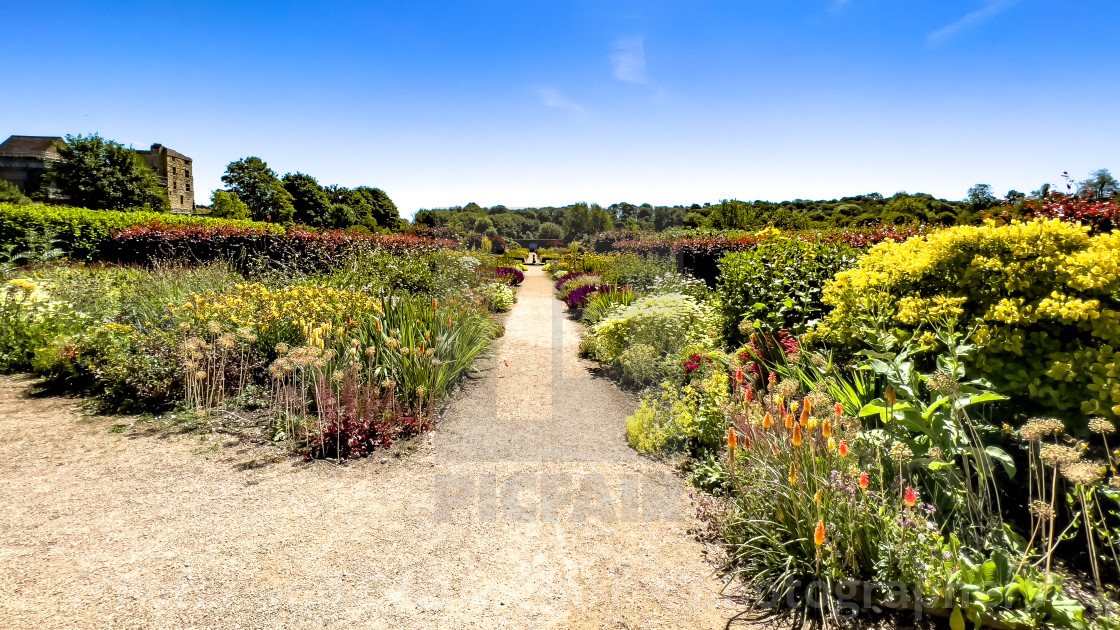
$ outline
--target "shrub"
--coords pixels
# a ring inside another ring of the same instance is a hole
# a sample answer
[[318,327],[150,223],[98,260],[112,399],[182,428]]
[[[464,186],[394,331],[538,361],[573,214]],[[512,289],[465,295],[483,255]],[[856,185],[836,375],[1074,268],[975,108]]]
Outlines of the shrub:
[[515,296],[513,288],[507,284],[502,282],[494,282],[483,285],[480,290],[484,303],[490,312],[502,312],[510,310],[513,306],[515,302]]
[[719,264],[718,292],[725,322],[724,337],[730,346],[738,345],[756,331],[767,332],[788,328],[799,334],[819,320],[826,312],[822,301],[824,285],[838,272],[853,266],[858,258],[858,252],[848,246],[777,237],[766,239],[751,250],[724,255]]
[[495,277],[505,280],[508,283],[515,286],[521,284],[524,279],[524,275],[522,271],[518,269],[510,267],[499,267],[494,270]]
[[1089,237],[1087,227],[1056,220],[1039,220],[1002,226],[956,227],[901,243],[886,242],[871,249],[855,269],[841,273],[825,289],[824,303],[835,308],[809,338],[858,349],[868,330],[922,340],[930,350],[938,350],[931,324],[959,321],[979,349],[970,359],[970,368],[993,381],[1005,393],[1029,399],[1053,409],[1116,417],[1120,412],[1120,375],[1115,368],[1120,342],[1120,233]]
[[597,287],[602,283],[602,279],[598,275],[581,273],[579,274],[573,274],[566,280],[562,279],[562,283],[559,290],[561,299],[566,300],[571,293],[579,289],[587,287]]
[[622,253],[609,256],[609,263],[601,272],[604,282],[617,286],[629,287],[635,290],[646,292],[652,290],[661,278],[667,275],[675,273],[676,269],[675,264],[670,258],[645,257],[630,253]]
[[631,304],[639,296],[634,292],[624,288],[612,288],[608,290],[596,292],[590,296],[583,309],[581,319],[585,324],[590,325],[597,323],[609,314],[614,309]]
[[730,401],[729,379],[726,369],[726,356],[698,368],[689,383],[680,388],[669,382],[663,383],[659,393],[643,395],[639,408],[627,422],[627,440],[637,451],[649,453],[681,448],[692,450],[716,448],[727,431],[728,423],[721,408]]
[[30,370],[37,354],[50,346],[52,341],[59,336],[75,332],[81,329],[84,319],[79,313],[75,313],[67,305],[56,300],[38,283],[26,278],[16,278],[0,286],[0,366],[0,370],[9,372]]
[[621,307],[594,325],[588,334],[586,351],[593,358],[605,363],[613,363],[631,346],[642,344],[650,346],[661,356],[672,354],[690,346],[713,347],[718,329],[719,317],[711,306],[681,294],[662,294],[639,298],[627,306]]
[[155,212],[135,211],[104,211],[52,206],[26,206],[0,203],[0,245],[15,244],[22,248],[26,246],[29,233],[53,233],[65,244],[66,254],[75,259],[86,260],[96,259],[101,249],[110,239],[114,231],[126,230],[137,226],[160,225],[171,227],[191,226],[200,227],[217,227],[250,229],[266,233],[281,233],[283,228],[272,224],[204,218]]

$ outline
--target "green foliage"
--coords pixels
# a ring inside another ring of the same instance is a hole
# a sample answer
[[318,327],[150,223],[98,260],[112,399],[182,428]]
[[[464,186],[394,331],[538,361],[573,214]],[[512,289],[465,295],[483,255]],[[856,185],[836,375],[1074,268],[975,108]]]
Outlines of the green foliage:
[[513,306],[515,302],[515,293],[513,288],[506,283],[502,282],[493,282],[483,285],[480,289],[480,293],[487,308],[492,312],[502,312],[510,310]]
[[600,271],[604,282],[613,286],[626,287],[642,292],[653,291],[665,277],[676,274],[675,264],[671,259],[652,256],[648,257],[627,253],[611,255],[606,263]]
[[49,181],[68,202],[78,206],[102,210],[122,210],[141,207],[159,211],[170,210],[170,205],[167,196],[156,175],[143,161],[135,151],[95,134],[90,136],[67,136],[65,143],[58,146],[60,158],[50,164],[47,174]]
[[634,415],[627,419],[627,438],[630,445],[640,452],[651,453],[679,449],[709,449],[717,447],[726,435],[728,423],[721,409],[730,399],[729,379],[725,370],[720,366],[705,369],[699,377],[679,388],[665,382],[658,392],[644,395]]
[[269,224],[141,211],[102,211],[56,206],[25,206],[0,203],[0,246],[14,245],[18,249],[27,249],[32,245],[32,241],[44,234],[53,234],[66,255],[76,259],[89,260],[110,238],[112,232],[139,226],[153,225],[252,228],[282,233],[281,227]]
[[539,239],[561,239],[563,236],[563,229],[559,224],[548,222],[541,223],[535,236]]
[[719,325],[719,316],[711,306],[686,295],[675,293],[668,293],[642,297],[626,306],[622,306],[591,327],[583,350],[593,358],[604,363],[613,363],[630,347],[641,344],[651,347],[661,356],[673,354],[691,346],[713,348]]
[[0,179],[0,204],[6,204],[27,205],[31,203],[31,199],[23,194],[17,186],[9,181]]
[[249,220],[251,216],[251,211],[247,205],[238,198],[237,193],[229,192],[222,190],[215,190],[212,195],[210,216],[216,218],[239,220]]
[[[294,210],[293,221],[311,226],[324,226],[330,218],[332,204],[327,192],[312,176],[298,173],[285,175],[282,180],[282,185],[292,198],[292,205]],[[346,227],[351,224],[347,224],[340,227]]]
[[1120,235],[1111,234],[1089,237],[1084,226],[1066,222],[1039,220],[1002,226],[957,227],[900,243],[887,242],[872,248],[855,269],[840,273],[825,291],[824,303],[835,309],[810,336],[852,349],[862,348],[868,330],[918,341],[931,352],[943,349],[930,329],[933,322],[951,318],[973,328],[970,342],[979,347],[968,363],[969,371],[989,377],[999,391],[1053,410],[1114,417],[1120,414],[1120,376],[1114,368],[1120,343]]
[[638,293],[625,289],[612,289],[607,291],[596,292],[590,299],[583,309],[581,320],[588,325],[593,325],[606,317],[615,309],[629,305],[638,297]]
[[845,245],[804,241],[792,238],[770,237],[750,250],[725,255],[719,264],[718,294],[725,322],[724,337],[730,346],[740,345],[755,331],[771,332],[785,328],[800,333],[818,321],[827,312],[822,302],[824,286],[837,272],[852,267],[858,258],[858,251]]
[[275,172],[260,158],[251,156],[230,163],[221,179],[229,188],[229,192],[236,193],[240,200],[248,206],[254,220],[281,223],[291,223],[294,219],[295,210],[292,203],[293,197],[285,188]]

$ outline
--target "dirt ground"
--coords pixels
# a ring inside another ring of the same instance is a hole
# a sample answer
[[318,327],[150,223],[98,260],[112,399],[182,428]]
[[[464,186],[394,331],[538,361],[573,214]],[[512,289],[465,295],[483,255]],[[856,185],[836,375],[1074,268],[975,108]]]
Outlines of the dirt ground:
[[579,326],[566,318],[541,269],[531,267],[493,358],[448,409],[436,431],[417,440],[417,448],[405,457],[379,456],[339,466],[326,462],[306,463],[279,450],[226,435],[115,434],[109,430],[121,419],[84,417],[70,400],[26,397],[30,382],[6,377],[0,388],[0,628],[721,628],[739,608],[718,593],[722,585],[703,545],[690,533],[697,525],[686,485],[664,464],[639,457],[624,443],[625,418],[635,403],[577,357]]

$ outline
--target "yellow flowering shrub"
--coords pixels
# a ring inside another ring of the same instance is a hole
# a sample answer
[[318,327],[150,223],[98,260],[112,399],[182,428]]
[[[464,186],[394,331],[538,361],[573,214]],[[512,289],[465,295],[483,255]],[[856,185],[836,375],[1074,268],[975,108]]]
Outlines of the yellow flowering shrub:
[[976,327],[971,340],[980,347],[971,366],[1012,395],[1025,395],[1046,406],[1061,410],[1077,410],[1090,415],[1120,416],[1120,299],[1120,234],[1089,236],[1087,226],[1056,220],[1038,220],[1005,225],[959,226],[901,242],[886,242],[872,248],[854,269],[839,273],[826,288],[824,301],[834,309],[809,337],[848,347],[858,346],[866,327],[887,324],[906,335],[925,335],[929,322],[955,320]]
[[182,319],[205,323],[216,321],[225,326],[253,328],[262,334],[284,330],[299,331],[303,326],[328,322],[342,324],[351,319],[360,320],[365,316],[384,312],[379,300],[364,293],[313,285],[272,288],[259,284],[241,284],[224,293],[197,293],[189,295],[177,313]]

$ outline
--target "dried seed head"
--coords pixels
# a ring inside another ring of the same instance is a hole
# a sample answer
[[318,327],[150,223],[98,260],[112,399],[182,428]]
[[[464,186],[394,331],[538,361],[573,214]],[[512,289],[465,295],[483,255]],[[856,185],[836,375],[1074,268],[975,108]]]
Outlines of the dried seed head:
[[281,342],[276,345],[275,348],[276,353],[281,356],[288,354],[290,349],[288,344]]
[[179,325],[180,330],[187,331],[191,330],[191,324],[188,322],[181,322]]
[[1035,418],[1028,421],[1020,430],[1020,437],[1029,442],[1037,442],[1050,434],[1064,432],[1065,426],[1063,422],[1054,418]]
[[335,370],[331,376],[331,380],[335,382],[341,382],[345,377],[345,372],[341,370]]
[[1088,485],[1094,483],[1103,477],[1104,472],[1106,468],[1104,464],[1098,461],[1086,460],[1063,465],[1061,468],[1061,474],[1070,482],[1076,484]]
[[912,459],[913,457],[913,453],[909,446],[900,442],[895,442],[890,449],[890,457],[897,462],[904,463]]
[[1120,489],[1120,477],[1114,476],[1109,480],[1109,486],[1112,488]]
[[1032,501],[1030,505],[1030,512],[1041,519],[1048,519],[1053,518],[1054,512],[1050,505],[1043,501]]
[[941,448],[937,447],[930,447],[927,452],[927,457],[936,460],[942,460],[943,456],[943,452]]
[[1081,459],[1082,455],[1080,450],[1066,446],[1060,445],[1047,444],[1042,446],[1040,453],[1041,459],[1046,463],[1052,466],[1066,465],[1074,463]]
[[219,348],[224,349],[233,349],[236,345],[236,336],[232,333],[224,333],[218,338],[216,343]]
[[1110,434],[1115,432],[1115,426],[1107,420],[1099,417],[1090,418],[1089,425],[1090,430],[1099,434]]
[[199,381],[203,381],[206,380],[207,376],[207,372],[200,370],[195,373],[195,379]]
[[209,332],[213,334],[217,334],[221,331],[221,327],[220,323],[216,320],[211,320],[207,322],[207,328]]

